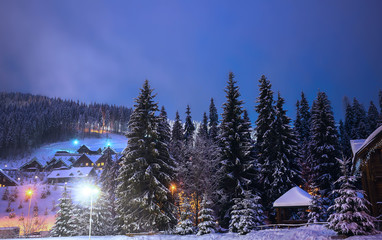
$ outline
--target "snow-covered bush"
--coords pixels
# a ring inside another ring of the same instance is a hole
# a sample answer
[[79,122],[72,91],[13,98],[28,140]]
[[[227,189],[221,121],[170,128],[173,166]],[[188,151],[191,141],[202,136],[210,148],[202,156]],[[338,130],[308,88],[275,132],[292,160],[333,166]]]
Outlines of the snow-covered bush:
[[191,205],[189,203],[187,199],[185,199],[184,202],[181,207],[182,207],[183,211],[181,213],[181,219],[178,224],[177,224],[174,232],[177,234],[182,235],[193,234],[194,232],[194,228],[193,223],[190,218],[191,218],[192,214],[190,210],[191,209]]

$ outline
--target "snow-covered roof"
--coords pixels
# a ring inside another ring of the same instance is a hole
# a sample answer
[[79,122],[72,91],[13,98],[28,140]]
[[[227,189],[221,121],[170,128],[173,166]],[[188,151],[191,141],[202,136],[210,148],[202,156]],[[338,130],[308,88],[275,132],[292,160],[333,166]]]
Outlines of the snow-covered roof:
[[357,155],[365,149],[370,144],[381,134],[382,134],[382,125],[379,127],[371,134],[369,136],[358,150],[355,155]]
[[353,157],[356,153],[364,143],[365,141],[365,139],[357,139],[355,140],[350,140],[351,147],[353,155]]
[[311,195],[299,187],[297,186],[291,189],[285,193],[274,202],[273,207],[293,207],[306,206],[310,206],[311,204],[311,199],[312,199]]
[[[19,167],[21,168],[35,161],[36,162],[42,167],[44,167],[46,163],[45,163],[41,161],[35,157],[33,158],[29,161],[28,161]],[[36,169],[34,168],[29,168],[32,169]]]
[[52,173],[48,175],[47,179],[64,178],[74,178],[87,177],[89,173],[93,170],[93,167],[74,167],[70,169],[60,170],[56,170],[52,171]]
[[54,158],[58,161],[60,160],[68,167],[70,167],[72,165],[72,161],[69,160],[71,159],[75,160],[74,161],[78,159],[78,157],[74,158],[76,157],[70,156],[58,156],[60,157],[56,157]]
[[93,163],[97,163],[95,162],[103,155],[88,155],[86,153],[86,155]]
[[1,174],[5,177],[9,179],[8,180],[13,182],[17,185],[19,185],[17,181],[4,172],[1,168],[0,170]]

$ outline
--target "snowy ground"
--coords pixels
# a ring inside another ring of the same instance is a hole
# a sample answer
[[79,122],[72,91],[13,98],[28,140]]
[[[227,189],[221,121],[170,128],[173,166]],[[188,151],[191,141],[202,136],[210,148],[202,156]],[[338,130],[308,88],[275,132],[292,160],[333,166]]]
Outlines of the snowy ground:
[[46,162],[50,160],[54,155],[57,151],[62,150],[74,153],[78,150],[78,148],[84,144],[92,150],[96,150],[99,148],[103,149],[105,147],[109,146],[113,148],[117,151],[122,151],[127,145],[127,138],[123,135],[114,134],[110,134],[106,137],[105,133],[104,136],[100,138],[91,138],[77,139],[77,141],[73,141],[76,139],[72,139],[67,141],[51,143],[52,144],[46,144],[39,148],[33,151],[30,155],[20,158],[16,158],[8,160],[0,159],[0,168],[4,168],[4,164],[8,164],[8,167],[18,167],[20,166],[34,157],[36,157],[42,162]]
[[[232,240],[284,240],[324,240],[329,239],[337,235],[332,231],[327,229],[323,226],[319,225],[310,225],[312,226],[292,229],[282,229],[270,230],[254,231],[248,234],[243,236],[236,234],[232,233],[220,234],[210,234],[201,236],[191,235],[184,236],[174,235],[162,235],[140,236],[129,237],[125,236],[98,236],[92,237],[92,239],[99,240],[169,240]],[[370,236],[361,236],[346,238],[352,240],[371,240],[382,239],[382,234],[378,235]],[[83,236],[79,237],[69,237],[61,238],[59,239],[76,240],[83,240],[88,239],[88,236]],[[41,240],[51,240],[56,238],[38,238]]]

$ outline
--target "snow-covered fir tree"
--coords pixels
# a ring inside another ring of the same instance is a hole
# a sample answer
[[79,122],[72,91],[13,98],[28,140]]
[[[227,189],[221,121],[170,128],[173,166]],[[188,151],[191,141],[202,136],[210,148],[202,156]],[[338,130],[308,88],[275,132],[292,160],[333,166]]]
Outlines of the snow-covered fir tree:
[[302,91],[301,96],[301,100],[297,101],[296,108],[296,119],[294,125],[294,129],[297,135],[298,145],[298,153],[297,160],[301,167],[301,176],[303,180],[305,187],[308,187],[311,182],[311,174],[309,160],[308,162],[309,156],[309,150],[310,128],[310,108],[307,100],[304,93]]
[[192,214],[191,210],[191,206],[189,202],[186,198],[181,206],[181,211],[180,220],[176,226],[175,231],[176,234],[182,235],[193,234],[195,231],[192,220],[191,221]]
[[214,211],[210,208],[212,207],[212,203],[208,198],[206,194],[203,194],[203,199],[201,203],[198,219],[199,219],[198,230],[197,235],[202,235],[212,233],[214,233],[216,224],[215,225]]
[[369,134],[368,132],[369,126],[368,128],[367,117],[366,112],[364,106],[358,102],[358,101],[355,97],[353,100],[353,105],[352,105],[354,117],[354,123],[351,135],[352,139],[363,139],[367,138]]
[[180,162],[182,157],[184,149],[183,132],[184,131],[182,125],[178,111],[176,113],[175,121],[172,127],[171,135],[171,139],[169,147],[170,153],[171,155],[174,159],[176,163]]
[[377,107],[374,104],[372,100],[370,103],[370,104],[367,115],[368,127],[369,127],[368,132],[368,134],[370,134],[379,127],[379,115]]
[[259,203],[260,197],[254,195],[249,191],[244,191],[242,197],[233,199],[234,203],[232,207],[231,214],[231,218],[229,226],[229,230],[232,232],[236,232],[242,235],[248,233],[256,227],[256,226],[264,224],[264,216],[261,203]]
[[167,199],[170,193],[169,189],[172,175],[170,166],[160,155],[160,148],[163,147],[159,137],[158,129],[159,119],[155,114],[158,110],[157,103],[154,102],[154,96],[147,80],[146,80],[136,101],[135,108],[131,116],[129,123],[129,130],[127,134],[128,144],[124,151],[119,175],[118,179],[120,183],[117,188],[117,202],[118,212],[123,222],[123,230],[127,232],[153,231],[170,229],[175,223],[176,219],[173,212],[175,206]]
[[311,223],[315,223],[324,221],[324,214],[326,214],[324,211],[323,206],[323,202],[319,192],[319,190],[315,184],[313,182],[310,186],[310,187],[312,191],[312,199],[310,207],[309,205],[308,222]]
[[204,111],[203,118],[202,123],[201,123],[199,128],[198,131],[197,135],[202,138],[208,139],[209,138],[208,133],[208,120],[207,115]]
[[192,121],[191,112],[189,105],[187,105],[186,114],[185,124],[184,129],[184,139],[186,144],[191,144],[193,143],[193,139],[195,128],[195,127]]
[[354,185],[356,181],[355,177],[349,174],[348,166],[352,159],[348,158],[343,160],[338,159],[341,164],[341,168],[343,175],[337,180],[341,185],[340,189],[334,191],[339,195],[335,200],[335,204],[330,207],[329,209],[335,212],[329,216],[328,223],[329,221],[328,227],[339,233],[347,236],[371,234],[375,232],[375,227],[374,222],[376,219],[368,214],[369,211],[367,205],[371,205],[364,197],[360,197],[357,193],[363,193],[363,191],[357,190]]
[[238,98],[240,97],[239,88],[236,84],[233,73],[230,71],[228,83],[225,90],[226,94],[226,101],[223,105],[222,121],[220,127],[220,136],[219,134],[221,153],[221,162],[223,177],[219,191],[220,196],[219,203],[219,213],[220,223],[223,227],[227,228],[229,224],[231,206],[233,205],[232,199],[239,197],[245,189],[248,189],[254,176],[254,161],[251,149],[252,145],[248,138],[248,130],[243,127],[244,122],[242,117],[243,111],[242,106],[243,102]]
[[258,117],[256,121],[256,147],[257,159],[260,166],[260,180],[259,180],[261,188],[263,206],[270,212],[272,208],[272,204],[275,199],[276,194],[271,191],[273,182],[274,164],[275,159],[277,159],[277,154],[274,150],[274,142],[276,142],[277,136],[274,126],[276,117],[273,102],[273,94],[270,81],[263,75],[259,81],[259,96],[257,99],[256,112],[258,113]]
[[101,236],[110,235],[114,234],[115,230],[114,225],[114,219],[112,215],[112,207],[109,203],[109,198],[105,193],[101,192],[97,199],[94,201],[92,215],[92,235]]
[[116,211],[116,195],[115,195],[118,183],[117,181],[119,168],[118,159],[118,155],[115,155],[115,161],[112,160],[112,156],[110,151],[108,151],[107,156],[105,160],[105,164],[99,180],[101,187],[101,191],[103,194],[102,199],[106,199],[106,201],[110,207],[103,209],[109,212],[104,214],[110,215],[110,219],[113,229],[106,228],[109,232],[105,235],[112,235],[116,234],[120,231],[120,227],[119,218]]
[[299,166],[296,160],[297,154],[297,139],[290,125],[290,119],[286,116],[286,112],[283,108],[284,100],[278,92],[278,97],[275,109],[275,121],[272,125],[277,135],[277,137],[273,145],[273,151],[275,151],[275,159],[273,159],[273,174],[271,178],[270,188],[265,190],[267,195],[271,197],[272,201],[276,199],[296,185],[302,184],[301,175]]
[[219,134],[218,129],[219,131],[218,124],[219,124],[218,115],[216,107],[214,103],[214,99],[212,97],[210,101],[209,112],[209,138],[216,142],[218,141],[218,138],[217,138]]
[[71,236],[83,236],[88,234],[89,232],[89,217],[90,211],[89,207],[82,206],[78,204],[73,204],[73,206],[71,212],[71,217],[68,223],[71,229]]
[[[311,130],[310,153],[312,165],[313,179],[314,184],[320,189],[320,195],[325,199],[327,198],[332,190],[333,184],[338,178],[340,174],[338,162],[335,160],[338,155],[338,150],[339,146],[337,129],[336,128],[332,110],[327,95],[323,92],[318,92],[318,96],[314,101],[312,106],[311,123]],[[326,202],[324,205],[328,205]]]
[[51,232],[52,236],[57,237],[62,237],[71,236],[72,232],[72,228],[69,222],[72,216],[72,214],[71,216],[73,206],[72,205],[72,201],[65,184],[64,190],[62,194],[62,196],[59,200],[59,205],[58,203],[59,208],[55,222],[54,226],[52,228]]

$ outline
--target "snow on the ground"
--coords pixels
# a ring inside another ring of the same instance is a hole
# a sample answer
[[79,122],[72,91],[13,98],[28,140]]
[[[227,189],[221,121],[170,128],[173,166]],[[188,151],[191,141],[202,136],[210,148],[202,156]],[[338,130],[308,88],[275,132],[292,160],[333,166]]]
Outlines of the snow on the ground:
[[[235,233],[217,234],[209,234],[200,236],[192,235],[181,236],[179,235],[154,235],[136,236],[130,237],[121,235],[117,236],[92,236],[91,238],[97,240],[301,240],[322,240],[331,239],[332,236],[336,236],[335,232],[326,228],[321,225],[309,225],[311,226],[291,229],[277,229],[254,231],[246,235],[239,235]],[[360,236],[347,238],[351,240],[369,240],[382,239],[382,234],[378,235],[372,236]],[[84,240],[89,238],[88,236],[81,236],[79,237],[63,237],[59,239],[74,240]],[[39,240],[51,240],[56,238],[49,237],[51,238],[39,238]]]
[[99,148],[103,149],[105,147],[109,146],[117,151],[122,151],[127,145],[127,139],[124,135],[114,134],[109,133],[106,138],[106,134],[99,138],[83,138],[85,139],[78,138],[76,142],[72,139],[67,141],[57,142],[49,144],[46,144],[35,150],[29,155],[21,158],[15,158],[8,160],[1,160],[0,168],[4,168],[4,163],[9,163],[7,167],[12,167],[14,168],[19,167],[26,162],[31,160],[33,157],[37,157],[43,163],[49,161],[54,155],[58,150],[67,151],[75,154],[79,147],[84,144],[92,150],[96,150]]

